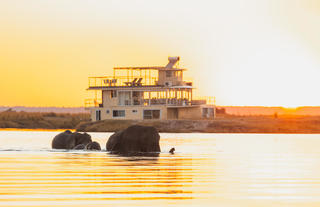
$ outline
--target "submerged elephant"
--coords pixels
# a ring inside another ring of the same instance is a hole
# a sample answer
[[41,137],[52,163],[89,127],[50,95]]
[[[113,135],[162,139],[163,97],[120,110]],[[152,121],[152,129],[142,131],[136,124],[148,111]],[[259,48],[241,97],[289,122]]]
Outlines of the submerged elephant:
[[156,152],[160,152],[160,147],[159,142],[160,138],[159,134],[156,129],[156,128],[148,126],[133,125],[121,131],[115,133],[111,135],[106,145],[107,151],[111,151],[112,153],[121,154],[127,154],[143,153]]
[[72,133],[71,131],[67,130],[57,135],[56,135],[52,141],[52,148],[55,149],[74,149],[76,146],[78,149],[82,148],[78,145],[83,145],[85,146],[90,143],[92,142],[91,137],[89,134],[85,133],[82,134],[77,132]]
[[85,147],[86,150],[101,150],[100,144],[99,143],[94,141],[95,142],[92,142],[88,143]]
[[100,144],[98,142],[92,141],[94,142],[91,142],[85,145],[84,144],[80,144],[74,147],[73,150],[101,150]]
[[82,150],[86,149],[86,145],[82,144],[80,144],[76,146],[72,149],[75,150]]

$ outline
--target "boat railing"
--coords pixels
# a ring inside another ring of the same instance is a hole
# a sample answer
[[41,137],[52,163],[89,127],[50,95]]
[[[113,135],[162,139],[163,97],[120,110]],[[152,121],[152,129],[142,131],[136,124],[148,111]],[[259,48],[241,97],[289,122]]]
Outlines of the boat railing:
[[120,87],[125,86],[130,87],[149,86],[153,86],[157,85],[157,78],[155,77],[148,78],[142,77],[138,77],[118,76],[105,76],[103,77],[89,77],[88,82],[89,88],[94,87]]
[[161,98],[162,99],[156,98],[153,98],[149,99],[144,99],[143,102],[145,106],[152,105],[160,105],[177,106],[187,106],[191,105],[191,101],[190,101],[186,99],[181,99],[173,98],[169,99]]
[[191,105],[204,105],[202,104],[209,105],[215,105],[215,101],[214,97],[206,96],[199,96],[201,97],[196,97],[191,101]]
[[84,104],[85,108],[96,107],[103,107],[102,100],[103,99],[90,98],[92,99],[85,99],[85,103]]

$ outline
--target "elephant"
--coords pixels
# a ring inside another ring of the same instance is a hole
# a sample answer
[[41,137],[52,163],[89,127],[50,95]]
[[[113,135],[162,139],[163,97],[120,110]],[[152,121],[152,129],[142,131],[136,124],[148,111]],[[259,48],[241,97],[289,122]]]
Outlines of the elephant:
[[82,144],[80,144],[76,146],[72,149],[75,150],[82,150],[86,149],[86,145]]
[[91,137],[89,134],[85,133],[82,134],[77,132],[72,133],[70,130],[66,130],[65,132],[60,133],[54,137],[54,138],[52,141],[52,148],[55,149],[74,149],[75,147],[80,148],[81,148],[80,144],[86,145],[92,142]]
[[86,150],[101,150],[100,144],[99,143],[94,141],[95,142],[92,142],[88,143],[85,147]]
[[85,145],[84,144],[80,144],[74,147],[73,150],[101,150],[100,144],[99,143],[94,141],[95,142],[91,142]]
[[156,128],[149,126],[133,125],[125,129],[117,132],[110,136],[106,144],[106,149],[112,153],[117,154],[130,155],[130,154],[134,155],[138,153],[150,153],[161,152],[159,143],[160,139],[160,136],[156,129]]

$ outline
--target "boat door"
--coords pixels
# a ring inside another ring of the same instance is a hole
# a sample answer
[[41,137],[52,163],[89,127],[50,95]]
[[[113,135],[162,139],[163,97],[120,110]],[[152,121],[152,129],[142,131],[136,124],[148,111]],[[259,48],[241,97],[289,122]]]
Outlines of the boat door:
[[96,110],[96,121],[100,121],[101,119],[101,111],[100,110]]

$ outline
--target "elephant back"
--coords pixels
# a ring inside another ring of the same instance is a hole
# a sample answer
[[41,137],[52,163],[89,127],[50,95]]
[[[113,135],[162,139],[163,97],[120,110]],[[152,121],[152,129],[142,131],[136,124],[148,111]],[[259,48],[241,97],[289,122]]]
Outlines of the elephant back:
[[54,137],[54,139],[52,141],[52,148],[55,149],[72,149],[75,145],[76,144],[75,139],[72,135],[72,132],[68,130],[67,131],[60,133]]
[[159,142],[160,138],[159,134],[156,129],[157,128],[147,126],[133,125],[124,130],[117,132],[110,137],[106,145],[107,151],[111,151],[113,153],[125,154],[133,152],[160,152],[160,147]]
[[76,144],[75,142],[75,146],[81,144],[82,144],[86,145],[92,142],[91,136],[89,134],[85,133],[82,134],[77,132],[75,132],[71,135],[74,137]]

